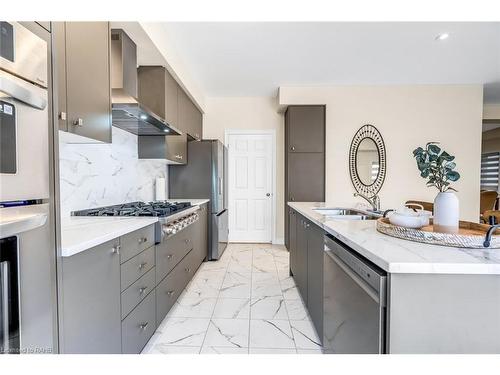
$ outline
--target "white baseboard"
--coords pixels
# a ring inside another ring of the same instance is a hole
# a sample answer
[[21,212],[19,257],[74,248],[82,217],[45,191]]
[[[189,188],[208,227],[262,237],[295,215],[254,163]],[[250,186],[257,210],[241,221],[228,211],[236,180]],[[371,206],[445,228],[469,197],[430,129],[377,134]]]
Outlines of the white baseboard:
[[275,238],[273,242],[273,244],[278,245],[284,245],[284,238]]

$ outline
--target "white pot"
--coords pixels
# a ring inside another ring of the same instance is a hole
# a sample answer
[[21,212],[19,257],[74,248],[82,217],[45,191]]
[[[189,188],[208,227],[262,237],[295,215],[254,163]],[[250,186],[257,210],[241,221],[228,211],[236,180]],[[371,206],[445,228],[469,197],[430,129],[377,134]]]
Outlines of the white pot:
[[454,231],[458,230],[459,222],[459,201],[457,197],[454,193],[450,191],[440,192],[436,197],[434,201],[434,212],[433,223],[444,231]]

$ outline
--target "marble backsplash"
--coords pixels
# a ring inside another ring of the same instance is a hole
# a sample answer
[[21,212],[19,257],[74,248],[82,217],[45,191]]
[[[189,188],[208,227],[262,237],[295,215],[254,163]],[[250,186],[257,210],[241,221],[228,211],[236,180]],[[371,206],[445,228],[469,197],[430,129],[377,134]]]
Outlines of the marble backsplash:
[[117,128],[112,127],[112,144],[74,144],[59,142],[60,174],[61,214],[63,218],[69,216],[71,211],[135,201],[149,201],[154,199],[155,191],[155,178],[160,177],[168,178],[167,167],[167,162],[162,160],[138,160],[137,136]]

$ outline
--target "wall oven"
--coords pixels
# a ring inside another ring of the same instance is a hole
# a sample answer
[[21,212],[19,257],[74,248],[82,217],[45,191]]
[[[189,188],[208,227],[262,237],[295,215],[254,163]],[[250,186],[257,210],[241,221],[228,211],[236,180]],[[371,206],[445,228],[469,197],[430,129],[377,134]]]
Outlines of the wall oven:
[[55,231],[51,214],[50,177],[49,122],[48,101],[48,42],[51,36],[34,25],[0,21],[0,28],[0,281],[0,353],[48,353],[57,350],[55,254]]
[[325,353],[354,354],[380,354],[385,353],[386,307],[386,273],[378,267],[350,249],[345,244],[326,234],[324,252],[324,332],[323,343]]

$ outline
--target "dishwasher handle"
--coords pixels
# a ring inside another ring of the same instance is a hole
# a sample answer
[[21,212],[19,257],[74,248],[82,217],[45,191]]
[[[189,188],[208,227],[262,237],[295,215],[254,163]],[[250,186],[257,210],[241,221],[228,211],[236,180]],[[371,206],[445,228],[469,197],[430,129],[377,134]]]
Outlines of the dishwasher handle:
[[351,279],[371,297],[377,304],[381,304],[381,299],[379,293],[374,289],[366,282],[355,272],[339,257],[335,254],[325,245],[325,254],[329,256]]

